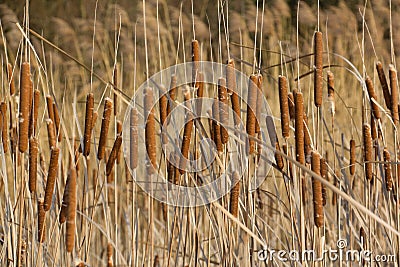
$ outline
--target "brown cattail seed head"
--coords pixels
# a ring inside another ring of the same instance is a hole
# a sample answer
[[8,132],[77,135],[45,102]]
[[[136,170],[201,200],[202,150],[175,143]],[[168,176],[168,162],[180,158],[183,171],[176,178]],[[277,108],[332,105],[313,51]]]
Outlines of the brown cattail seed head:
[[214,99],[213,105],[212,108],[212,119],[213,117],[212,124],[212,132],[213,130],[212,136],[218,151],[221,152],[223,151],[223,146],[221,138],[221,134],[220,125],[217,121],[220,121],[219,106],[218,99]]
[[43,243],[45,239],[45,216],[44,203],[43,198],[38,198],[38,238],[39,242]]
[[[322,185],[320,181],[314,178],[312,179],[313,195],[314,217],[314,222],[315,224],[318,228],[323,226],[324,221],[323,204],[322,189]],[[312,162],[311,160],[312,167],[312,171],[320,175],[320,156],[318,152],[314,151],[312,153]]]
[[154,105],[154,101],[153,90],[150,88],[146,88],[144,91],[144,108],[145,130],[145,141],[147,152],[148,157],[148,161],[146,164],[147,174],[154,174],[154,167],[158,164],[156,163],[157,159],[156,140],[155,117],[153,105]]
[[10,92],[10,94],[12,97],[15,93],[15,85],[13,73],[13,67],[11,63],[8,63],[7,66],[8,80]]
[[108,177],[111,173],[113,169],[118,153],[119,153],[122,142],[122,136],[120,135],[118,135],[115,141],[111,152],[106,165],[106,174]]
[[391,91],[391,107],[392,107],[391,111],[393,122],[394,122],[396,126],[399,120],[398,96],[397,79],[397,71],[391,63],[389,66],[389,75]]
[[49,143],[49,147],[50,149],[56,146],[57,139],[56,139],[54,123],[53,122],[50,118],[49,120],[48,118],[47,123],[48,139]]
[[371,129],[369,125],[364,123],[363,127],[363,131],[364,151],[364,155],[365,171],[366,179],[371,182],[373,175],[372,163],[373,157],[373,150],[371,133]]
[[391,109],[391,96],[385,74],[383,68],[382,64],[379,60],[376,64],[376,68],[380,82],[382,89],[386,106],[390,111]]
[[[321,157],[320,164],[320,171],[321,177],[322,177],[326,180],[328,180],[328,167],[327,163],[325,159]],[[327,202],[327,191],[325,185],[321,183],[322,191],[323,206],[325,206]]]
[[303,119],[304,111],[303,100],[303,96],[301,92],[297,92],[295,95],[295,132],[296,154],[296,159],[299,163],[303,164],[305,163],[304,146],[304,126]]
[[218,87],[219,107],[219,113],[221,125],[220,129],[221,133],[221,140],[224,145],[228,142],[229,136],[227,131],[224,127],[223,125],[228,125],[229,115],[228,107],[229,103],[227,90],[226,87],[226,82],[225,78],[220,77],[218,80]]
[[258,88],[257,92],[257,96],[256,113],[256,133],[260,133],[260,127],[258,119],[261,118],[261,114],[263,102],[262,101],[263,98],[262,85],[263,78],[261,74],[258,74],[257,77],[257,88]]
[[33,105],[31,111],[30,121],[29,132],[29,136],[31,136],[35,134],[36,132],[37,123],[39,104],[40,106],[40,91],[36,89],[34,92],[33,97]]
[[66,248],[67,252],[72,252],[74,246],[75,238],[75,229],[76,207],[77,202],[76,195],[76,187],[77,183],[76,176],[76,169],[74,168],[70,168],[70,180],[69,184],[68,201],[67,213],[66,230]]
[[36,138],[32,137],[29,141],[29,189],[31,193],[32,193],[36,191],[37,177],[37,172],[38,152],[38,142]]
[[232,175],[232,184],[234,184],[232,189],[230,193],[230,211],[233,216],[237,218],[238,217],[239,205],[240,185],[240,176],[238,172],[239,171],[234,171]]
[[19,118],[19,151],[22,153],[26,151],[28,147],[29,120],[30,112],[30,104],[31,92],[30,94],[31,87],[30,82],[31,84],[30,64],[27,62],[23,62],[21,70],[20,87],[20,95]]
[[184,98],[186,105],[187,108],[186,115],[184,130],[182,142],[181,152],[182,156],[181,157],[179,166],[180,168],[180,172],[182,175],[185,171],[186,167],[186,163],[189,156],[189,151],[192,132],[193,126],[192,113],[192,109],[190,103],[190,92],[191,91],[187,90],[184,93]]
[[303,119],[303,124],[304,138],[304,152],[306,157],[306,161],[309,162],[310,162],[311,153],[312,149],[311,142],[312,144],[311,138],[311,134],[308,125],[308,118],[306,114],[304,112]]
[[366,85],[368,92],[371,104],[371,107],[375,118],[378,119],[380,118],[380,111],[378,105],[373,101],[377,101],[377,96],[374,89],[372,80],[371,79],[368,75],[366,78]]
[[255,141],[251,139],[251,137],[255,137],[256,129],[256,116],[255,116],[257,101],[257,95],[258,91],[257,86],[258,80],[256,75],[251,75],[250,77],[248,89],[247,113],[246,130],[250,138],[249,141],[249,146],[248,153],[251,154],[255,152]]
[[287,81],[286,77],[282,76],[279,76],[278,84],[279,88],[280,109],[281,113],[281,122],[282,136],[285,138],[289,138],[290,134],[289,122],[290,120],[289,110],[288,97],[288,92]]
[[99,143],[97,157],[100,160],[104,158],[105,149],[109,127],[112,110],[112,102],[110,98],[106,98],[105,101],[101,129]]
[[353,175],[355,174],[356,160],[356,148],[355,141],[356,140],[352,139],[350,141],[350,174]]
[[386,147],[383,151],[383,155],[385,163],[384,165],[385,177],[386,187],[387,191],[391,191],[393,187],[392,173],[391,164],[390,154]]
[[322,74],[323,68],[323,47],[322,32],[315,32],[314,39],[314,63],[315,67],[314,74],[314,103],[316,107],[320,107],[322,104],[322,84],[323,78]]
[[138,164],[138,115],[138,111],[136,107],[133,107],[132,109],[131,107],[130,118],[130,166],[131,170],[136,169]]
[[58,170],[58,166],[59,148],[55,147],[53,147],[51,151],[51,155],[48,173],[47,181],[46,185],[44,203],[44,207],[45,211],[46,211],[50,210],[55,184],[56,179]]
[[94,98],[94,97],[93,93],[89,93],[87,96],[86,103],[86,108],[85,123],[84,134],[83,147],[84,147],[83,151],[83,155],[85,156],[89,156],[90,152],[90,148],[91,136],[93,121]]
[[176,99],[177,79],[176,75],[172,75],[171,78],[169,91],[168,92],[169,96],[168,100],[167,115],[168,116],[173,108],[175,99]]

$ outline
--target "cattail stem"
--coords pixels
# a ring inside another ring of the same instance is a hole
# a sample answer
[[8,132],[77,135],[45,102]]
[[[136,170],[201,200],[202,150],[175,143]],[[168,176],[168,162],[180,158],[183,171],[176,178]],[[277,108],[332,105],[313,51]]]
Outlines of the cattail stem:
[[1,102],[0,105],[0,116],[1,126],[0,124],[1,135],[3,147],[4,154],[8,152],[8,134],[7,115],[7,105],[5,102]]
[[10,95],[12,96],[14,95],[16,90],[15,87],[15,83],[13,73],[13,67],[11,63],[8,63],[7,66],[8,81],[9,85]]
[[[122,138],[122,129],[123,125],[121,121],[119,120],[117,120],[116,129],[116,134],[117,136],[121,136]],[[116,162],[119,166],[121,159],[121,149],[119,149],[117,153]]]

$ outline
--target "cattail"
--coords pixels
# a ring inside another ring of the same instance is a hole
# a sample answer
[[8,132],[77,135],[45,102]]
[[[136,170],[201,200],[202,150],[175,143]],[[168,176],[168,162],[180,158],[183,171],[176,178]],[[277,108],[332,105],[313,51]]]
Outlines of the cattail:
[[363,246],[363,249],[367,249],[367,235],[363,227],[360,227],[360,241]]
[[239,125],[241,121],[241,112],[240,101],[239,97],[237,93],[237,86],[236,82],[235,65],[233,59],[228,60],[228,65],[226,69],[226,81],[228,93],[230,94],[231,100],[232,108],[235,114],[234,115],[234,123],[235,125]]
[[392,107],[391,111],[393,122],[394,122],[396,126],[399,120],[398,96],[397,79],[397,71],[391,63],[389,66],[389,75],[391,91],[391,107]]
[[39,242],[43,243],[45,240],[45,216],[44,203],[43,198],[38,198],[38,237]]
[[16,90],[15,89],[15,85],[13,73],[13,67],[11,63],[8,63],[7,66],[8,80],[9,84],[10,94],[12,96],[14,95]]
[[316,107],[320,107],[322,104],[322,86],[323,78],[322,74],[323,70],[323,47],[322,32],[317,31],[319,32],[315,32],[314,39],[314,68],[315,66],[314,75],[314,103]]
[[284,161],[282,155],[279,153],[277,152],[280,152],[280,147],[279,142],[275,142],[275,149],[276,151],[274,155],[275,157],[276,164],[279,170],[282,171],[283,171],[284,165]]
[[[328,181],[328,166],[326,160],[322,157],[321,156],[320,163],[320,173],[323,178]],[[325,206],[327,202],[327,192],[326,187],[325,185],[321,183],[322,191],[323,206]]]
[[303,96],[301,92],[296,92],[295,97],[295,133],[296,155],[296,159],[299,163],[303,164],[305,163],[304,146],[304,126],[303,117],[304,113],[303,100]]
[[363,131],[364,151],[365,173],[367,181],[371,181],[372,180],[373,172],[372,168],[373,152],[372,139],[371,134],[371,130],[369,125],[365,123],[363,126]]
[[95,111],[93,113],[92,119],[91,132],[94,130],[95,126],[98,116],[98,113],[99,112]]
[[228,103],[228,95],[226,87],[226,82],[225,78],[220,77],[218,80],[218,88],[219,108],[219,117],[221,124],[220,130],[221,132],[221,140],[224,145],[228,142],[229,136],[227,131],[225,127],[228,123],[229,118]]
[[19,119],[19,151],[22,153],[26,151],[28,147],[29,120],[30,110],[30,81],[31,77],[30,70],[30,64],[27,62],[23,62],[22,65],[20,83],[20,96]]
[[230,195],[230,212],[233,216],[237,218],[238,217],[239,205],[240,185],[240,176],[238,171],[234,171],[232,175],[232,184],[234,184],[231,190]]
[[136,107],[132,107],[134,108],[131,108],[130,117],[130,166],[131,170],[136,169],[138,164],[138,111]]
[[256,127],[256,119],[255,115],[257,102],[257,84],[258,80],[256,75],[251,75],[250,77],[248,89],[247,113],[246,130],[250,138],[249,138],[249,146],[248,153],[251,154],[255,152],[255,141],[251,139],[253,137],[255,137]]
[[383,68],[382,64],[379,60],[376,64],[376,68],[380,82],[382,89],[386,106],[390,111],[391,109],[391,96],[386,78]]
[[58,137],[58,141],[61,142],[62,138],[62,134],[60,124],[60,119],[58,109],[55,103],[53,103],[53,109],[56,129],[57,137]]
[[[314,222],[317,228],[322,227],[324,223],[323,204],[322,186],[321,182],[313,177],[312,179],[313,195],[314,217]],[[312,171],[319,175],[320,175],[320,164],[321,158],[318,152],[314,151],[312,153],[312,159],[311,163],[312,167]]]
[[108,243],[107,246],[107,261],[108,259],[107,267],[111,267],[113,266],[113,262],[112,258],[113,254],[113,248],[111,243]]
[[104,155],[106,144],[109,127],[112,109],[112,102],[110,98],[105,98],[105,102],[104,107],[102,122],[100,136],[98,148],[97,158],[100,160],[104,159]]
[[70,179],[68,197],[67,217],[66,226],[66,236],[65,234],[66,240],[66,248],[67,252],[72,252],[74,246],[75,238],[75,230],[76,208],[77,201],[76,196],[76,189],[77,183],[76,176],[76,172],[75,168],[70,168]]
[[386,147],[385,149],[384,147],[383,154],[384,160],[385,162],[384,167],[385,175],[386,187],[387,191],[391,191],[393,187],[392,173],[391,164],[390,154]]
[[255,128],[256,133],[260,133],[260,127],[258,119],[261,118],[261,112],[263,103],[263,99],[262,84],[263,78],[261,74],[258,74],[257,77],[257,95],[256,114],[256,130]]
[[118,135],[115,141],[111,152],[106,165],[106,174],[108,177],[111,173],[113,169],[118,153],[119,153],[122,142],[122,136],[120,135]]
[[176,99],[177,79],[176,75],[172,75],[171,77],[170,86],[168,93],[169,95],[169,99],[167,109],[167,116],[168,116],[173,108],[175,99]]
[[376,119],[380,119],[380,111],[378,106],[373,100],[377,101],[377,96],[374,89],[372,80],[371,79],[369,76],[367,76],[365,81],[369,96],[373,114]]
[[30,122],[29,131],[29,137],[35,134],[36,132],[37,123],[39,104],[40,106],[40,91],[36,89],[34,92],[33,99],[33,104],[31,110]]
[[35,137],[31,137],[29,141],[29,189],[32,194],[36,191],[37,175],[37,171],[38,151],[38,141]]
[[288,102],[289,110],[290,120],[294,120],[295,118],[295,105],[294,96],[292,92],[289,92],[288,95]]
[[86,106],[85,125],[84,130],[83,151],[83,155],[87,157],[90,153],[91,132],[92,132],[93,117],[94,101],[94,97],[93,93],[89,93],[87,96],[86,102]]
[[303,120],[304,142],[304,152],[306,157],[306,161],[309,162],[311,155],[312,148],[311,143],[311,136],[308,125],[308,118],[306,114],[304,112],[303,116]]
[[[163,129],[166,119],[168,115],[167,113],[168,103],[168,98],[165,91],[163,87],[161,87],[159,91],[159,100],[160,120],[160,128]],[[163,145],[166,145],[168,142],[168,138],[167,133],[166,133],[162,131],[161,137],[162,136],[161,140]]]
[[355,141],[356,140],[352,139],[350,141],[350,174],[354,176],[356,164],[356,148]]
[[221,152],[223,151],[223,146],[221,138],[221,132],[220,127],[221,127],[218,121],[220,121],[219,106],[218,100],[216,99],[215,98],[213,103],[212,110],[212,119],[213,117],[212,124],[212,132],[213,130],[212,136],[218,151]]
[[[72,161],[71,159],[70,169],[65,186],[64,192],[63,195],[61,210],[59,216],[59,223],[61,224],[65,222],[67,220],[69,203],[72,192],[71,191],[71,184],[75,178],[75,183],[77,178],[73,176],[75,175],[76,176],[76,168],[75,168],[73,159]],[[72,169],[75,169],[73,173]]]
[[[117,90],[118,88],[118,70],[117,65],[114,69],[113,76],[113,84],[114,90]],[[118,97],[117,93],[114,92],[113,94],[114,112],[114,116],[117,116],[118,112]]]
[[282,136],[285,138],[289,138],[290,134],[289,130],[289,121],[290,119],[289,114],[288,93],[287,80],[285,76],[280,75],[278,80],[279,92],[280,105],[281,121]]
[[156,139],[155,118],[154,111],[153,104],[154,106],[153,90],[150,88],[146,88],[144,91],[144,103],[145,135],[145,141],[148,158],[148,162],[146,164],[147,174],[154,174],[154,168],[156,165],[157,158],[156,153],[157,153],[156,148]]
[[282,171],[284,167],[284,163],[282,155],[280,155],[280,148],[279,143],[277,137],[276,131],[272,116],[266,116],[266,124],[269,138],[271,142],[271,144],[275,146],[275,159],[278,169]]
[[49,167],[47,180],[45,192],[44,205],[44,210],[46,211],[50,210],[53,195],[55,184],[57,174],[58,170],[58,166],[59,148],[54,146],[51,150],[51,155]]
[[378,137],[378,133],[377,129],[376,120],[375,120],[373,115],[371,112],[371,132],[372,140],[376,140]]
[[52,120],[50,119],[48,119],[47,122],[47,129],[48,133],[49,147],[50,149],[56,146],[56,142],[57,142],[55,134],[54,124]]
[[[122,128],[123,126],[121,121],[119,120],[118,119],[116,126],[116,132],[117,136],[122,136]],[[120,164],[121,156],[121,149],[119,149],[117,155],[116,159],[116,163],[119,165]]]
[[199,43],[197,40],[192,40],[192,59],[193,65],[192,70],[192,74],[193,88],[194,86],[194,81],[198,80],[197,79],[197,75],[199,71],[200,52]]
[[1,131],[1,135],[2,141],[4,154],[8,152],[8,136],[7,117],[7,106],[5,102],[1,102],[0,105],[0,114],[1,118],[0,119],[1,123],[0,127]]
[[189,100],[190,102],[190,91],[188,90],[184,92],[184,99],[186,102],[186,107],[187,107],[185,123],[183,136],[181,150],[181,154],[182,154],[179,165],[180,172],[182,175],[185,171],[186,167],[186,163],[189,155],[189,151],[191,138],[193,126],[192,113],[191,114],[192,110]]

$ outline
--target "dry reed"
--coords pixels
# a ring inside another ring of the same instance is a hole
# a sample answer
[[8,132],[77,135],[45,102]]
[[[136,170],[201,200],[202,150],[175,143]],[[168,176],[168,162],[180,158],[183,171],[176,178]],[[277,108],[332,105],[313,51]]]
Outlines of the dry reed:
[[1,123],[0,127],[1,131],[1,135],[2,141],[4,154],[8,152],[8,134],[7,115],[7,105],[5,102],[1,102],[0,105],[0,114],[1,118],[0,119]]
[[15,83],[13,73],[13,67],[11,63],[8,63],[7,66],[8,81],[9,85],[9,91],[11,96],[13,96],[14,95],[16,90],[15,87]]

